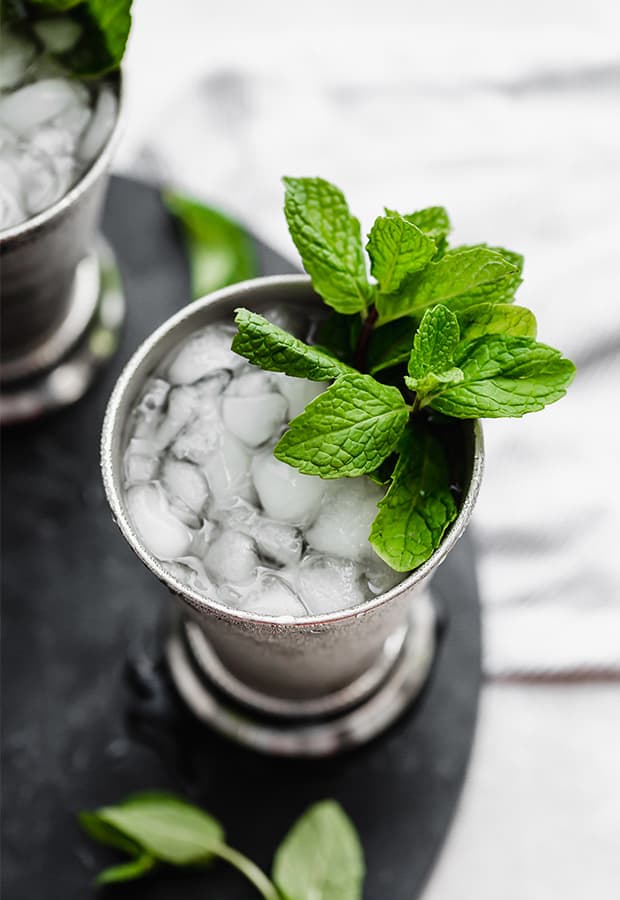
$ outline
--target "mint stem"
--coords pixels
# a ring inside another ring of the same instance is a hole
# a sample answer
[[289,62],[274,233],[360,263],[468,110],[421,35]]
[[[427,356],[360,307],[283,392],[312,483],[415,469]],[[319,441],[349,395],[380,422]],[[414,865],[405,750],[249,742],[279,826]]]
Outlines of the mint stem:
[[364,322],[357,343],[354,356],[354,367],[361,372],[366,372],[366,358],[369,340],[375,323],[378,317],[378,313],[376,307],[372,305]]
[[265,900],[281,900],[280,895],[276,888],[260,868],[240,852],[225,844],[218,843],[209,847],[209,851],[226,861],[234,867],[240,872],[250,881]]

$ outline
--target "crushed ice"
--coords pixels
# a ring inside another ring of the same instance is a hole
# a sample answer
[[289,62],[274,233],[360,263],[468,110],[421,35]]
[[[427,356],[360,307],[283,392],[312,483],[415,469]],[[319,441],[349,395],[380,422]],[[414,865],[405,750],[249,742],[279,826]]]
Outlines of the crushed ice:
[[176,347],[146,384],[128,423],[124,466],[127,511],[146,548],[180,580],[200,592],[230,606],[263,615],[284,616],[321,615],[355,606],[393,587],[403,577],[389,568],[374,552],[367,539],[383,490],[366,477],[328,481],[301,473],[274,458],[272,450],[289,420],[328,385],[259,370],[230,350],[233,327],[219,324],[202,329]]

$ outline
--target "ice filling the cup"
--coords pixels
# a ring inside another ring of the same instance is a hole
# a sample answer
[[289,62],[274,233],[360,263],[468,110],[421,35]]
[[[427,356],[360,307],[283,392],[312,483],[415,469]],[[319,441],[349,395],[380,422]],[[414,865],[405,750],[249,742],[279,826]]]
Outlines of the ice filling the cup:
[[[235,608],[262,615],[283,616],[314,616],[350,608],[390,589],[405,577],[388,567],[373,551],[367,538],[384,490],[365,476],[330,480],[305,475],[275,458],[272,451],[288,422],[328,385],[260,370],[230,350],[235,328],[224,323],[207,326],[179,344],[147,381],[127,423],[123,487],[128,516],[147,550],[180,581],[206,597]],[[277,323],[278,312],[265,315]]]

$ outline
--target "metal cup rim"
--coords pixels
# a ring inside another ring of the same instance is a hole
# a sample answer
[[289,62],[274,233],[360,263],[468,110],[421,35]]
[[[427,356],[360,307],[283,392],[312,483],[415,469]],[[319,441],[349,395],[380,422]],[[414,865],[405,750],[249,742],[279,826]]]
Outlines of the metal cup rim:
[[48,224],[59,217],[79,200],[107,169],[119,139],[123,126],[125,110],[124,103],[124,85],[120,69],[111,80],[116,84],[118,104],[116,120],[109,136],[100,153],[74,186],[55,203],[23,222],[5,229],[0,229],[0,247],[23,238],[27,239],[31,233]]
[[115,521],[132,550],[151,572],[173,592],[196,611],[209,614],[237,625],[256,625],[295,629],[314,628],[363,616],[392,601],[422,582],[442,563],[462,535],[470,519],[480,488],[484,464],[484,449],[482,428],[479,420],[472,420],[474,447],[470,480],[458,514],[441,543],[428,560],[390,590],[351,608],[321,615],[299,617],[258,615],[242,610],[235,610],[215,600],[209,599],[178,580],[145,548],[125,512],[119,480],[115,476],[112,456],[115,438],[123,429],[126,422],[119,417],[122,399],[132,385],[138,368],[157,347],[160,341],[188,319],[199,315],[203,309],[213,302],[235,298],[235,305],[243,306],[256,287],[306,284],[311,290],[311,279],[306,275],[263,276],[233,285],[207,295],[189,304],[164,322],[143,341],[123,368],[108,402],[101,433],[101,467],[105,493]]

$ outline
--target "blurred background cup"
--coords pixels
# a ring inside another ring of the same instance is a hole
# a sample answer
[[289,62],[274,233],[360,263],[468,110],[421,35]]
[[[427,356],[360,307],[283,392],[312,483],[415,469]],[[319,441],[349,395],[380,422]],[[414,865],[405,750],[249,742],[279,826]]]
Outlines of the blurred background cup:
[[60,199],[48,208],[21,223],[0,231],[0,421],[4,424],[35,417],[45,412],[75,401],[86,391],[97,369],[113,352],[124,309],[119,278],[110,249],[98,234],[98,230],[113,151],[118,137],[122,94],[120,75],[111,81],[119,102],[115,124],[101,151],[79,181]]
[[102,473],[108,501],[120,530],[136,555],[181,600],[181,617],[168,642],[168,659],[175,684],[194,712],[229,737],[268,752],[308,756],[329,754],[364,742],[386,728],[410,704],[425,682],[435,650],[435,615],[427,590],[432,576],[458,540],[469,522],[481,482],[483,459],[482,433],[478,422],[465,422],[458,434],[458,453],[463,465],[463,491],[459,514],[432,557],[394,588],[358,606],[320,616],[304,617],[267,617],[232,608],[205,597],[180,581],[148,551],[127,514],[123,488],[123,458],[127,437],[127,423],[149,377],[177,345],[198,330],[218,321],[232,321],[235,308],[244,305],[258,312],[289,304],[305,310],[323,305],[305,274],[258,278],[213,293],[183,309],[154,332],[135,353],[120,376],[107,408],[102,437]]

